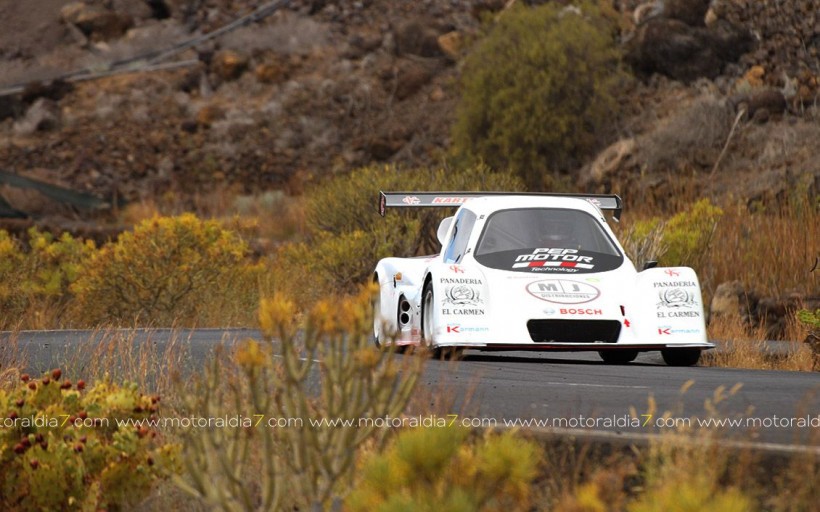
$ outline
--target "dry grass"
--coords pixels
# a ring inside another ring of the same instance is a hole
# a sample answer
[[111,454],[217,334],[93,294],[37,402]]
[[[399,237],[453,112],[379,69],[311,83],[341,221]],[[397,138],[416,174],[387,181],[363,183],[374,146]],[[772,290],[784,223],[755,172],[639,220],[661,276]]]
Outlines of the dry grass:
[[737,279],[753,287],[764,296],[778,296],[792,290],[813,294],[820,292],[820,272],[810,272],[815,261],[820,254],[820,209],[798,204],[778,211],[751,214],[742,207],[724,207],[724,215],[718,225],[712,248],[700,273],[710,283],[716,284]]
[[[812,371],[812,352],[808,345],[803,343],[791,343],[787,348],[781,345],[775,346],[767,342],[766,329],[763,325],[750,331],[739,318],[719,318],[712,321],[708,327],[709,339],[718,341],[719,349],[705,352],[700,364],[704,366],[770,370],[799,371]],[[794,340],[805,339],[806,329],[793,321],[789,323],[786,338]]]
[[18,341],[19,332],[9,332],[7,333],[0,333],[0,389],[6,389],[18,383],[21,374],[28,363],[28,354],[21,347]]

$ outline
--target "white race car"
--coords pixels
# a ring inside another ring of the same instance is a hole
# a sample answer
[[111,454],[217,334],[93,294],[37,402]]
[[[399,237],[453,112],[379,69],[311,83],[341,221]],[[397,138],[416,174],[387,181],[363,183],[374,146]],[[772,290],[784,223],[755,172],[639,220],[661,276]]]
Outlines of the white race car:
[[459,352],[463,349],[510,350],[598,351],[605,363],[628,363],[643,351],[659,350],[668,365],[685,366],[697,364],[702,350],[715,347],[707,341],[700,285],[694,270],[688,267],[659,268],[651,262],[638,272],[611,231],[603,213],[610,210],[618,221],[623,206],[617,195],[438,192],[380,192],[379,209],[382,216],[390,207],[458,207],[456,214],[441,221],[437,234],[443,248],[438,256],[405,258],[393,257],[380,260],[373,275],[381,290],[375,304],[374,337],[377,345],[392,339],[398,346],[423,345],[437,352]]

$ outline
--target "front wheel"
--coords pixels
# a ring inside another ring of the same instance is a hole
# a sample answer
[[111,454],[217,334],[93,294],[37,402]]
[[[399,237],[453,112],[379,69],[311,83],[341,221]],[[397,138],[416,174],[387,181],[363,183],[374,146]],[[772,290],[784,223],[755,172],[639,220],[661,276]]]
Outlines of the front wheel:
[[670,366],[692,366],[697,364],[701,355],[701,349],[685,348],[680,348],[678,349],[666,349],[661,351],[662,359]]
[[598,352],[604,363],[613,364],[625,364],[635,360],[638,355],[638,350],[603,350]]

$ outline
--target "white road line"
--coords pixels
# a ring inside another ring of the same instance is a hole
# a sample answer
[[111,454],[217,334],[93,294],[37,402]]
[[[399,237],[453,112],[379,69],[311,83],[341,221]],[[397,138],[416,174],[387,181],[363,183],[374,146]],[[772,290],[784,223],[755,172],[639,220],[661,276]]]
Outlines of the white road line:
[[650,386],[637,386],[615,385],[594,384],[580,383],[554,382],[545,382],[545,384],[552,385],[566,386],[583,387],[606,388],[612,388],[635,389],[650,389]]

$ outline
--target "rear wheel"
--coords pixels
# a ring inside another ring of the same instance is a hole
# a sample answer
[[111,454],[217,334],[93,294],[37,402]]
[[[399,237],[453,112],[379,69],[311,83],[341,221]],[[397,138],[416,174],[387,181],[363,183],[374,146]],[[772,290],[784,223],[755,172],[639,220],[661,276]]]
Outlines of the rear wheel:
[[680,348],[678,349],[666,349],[661,351],[662,356],[667,365],[672,366],[692,366],[697,364],[700,358],[701,350],[694,348]]
[[433,338],[434,328],[433,324],[434,312],[434,306],[435,302],[432,281],[428,280],[424,285],[422,297],[421,326],[421,339],[423,346],[429,350],[434,358],[440,358],[441,352],[434,344]]
[[[373,322],[373,341],[376,347],[381,347],[383,340],[383,334],[382,332],[383,328],[381,318],[381,291],[379,290],[374,298],[372,302]],[[377,274],[374,278],[374,283],[378,283],[378,277]]]
[[625,364],[634,360],[638,355],[638,350],[606,350],[604,351],[599,351],[599,355],[604,362],[610,364]]

